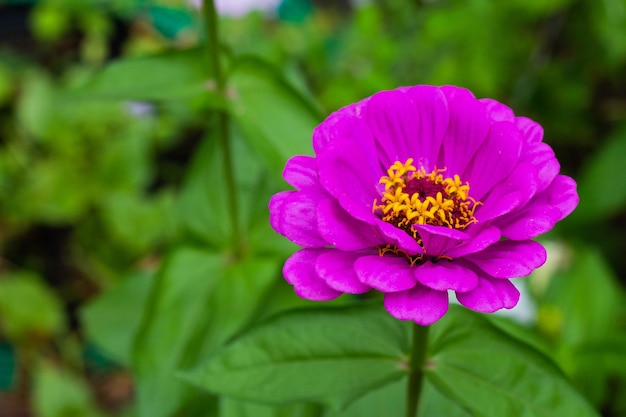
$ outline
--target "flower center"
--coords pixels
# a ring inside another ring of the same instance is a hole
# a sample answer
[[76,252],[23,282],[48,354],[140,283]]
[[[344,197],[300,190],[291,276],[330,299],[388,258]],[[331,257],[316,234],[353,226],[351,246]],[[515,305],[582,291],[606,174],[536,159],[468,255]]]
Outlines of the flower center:
[[379,179],[385,188],[380,203],[375,199],[373,205],[373,212],[380,216],[382,220],[408,232],[421,244],[421,240],[414,225],[430,225],[443,226],[454,229],[464,229],[477,221],[473,212],[480,203],[468,195],[470,187],[467,182],[463,183],[458,175],[448,178],[444,178],[445,169],[435,169],[427,174],[424,168],[417,169],[413,164],[413,159],[409,158],[404,164],[397,161],[388,169],[387,174]]

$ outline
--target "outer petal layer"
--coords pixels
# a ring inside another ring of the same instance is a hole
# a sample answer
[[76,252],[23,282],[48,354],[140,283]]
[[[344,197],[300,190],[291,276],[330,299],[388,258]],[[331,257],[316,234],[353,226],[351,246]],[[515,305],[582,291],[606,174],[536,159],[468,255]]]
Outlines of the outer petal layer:
[[295,188],[300,190],[313,188],[319,186],[316,163],[314,158],[307,156],[295,156],[290,159],[287,162],[283,172],[283,177],[287,183]]
[[481,312],[490,313],[494,312],[503,308],[509,309],[514,307],[519,300],[520,294],[516,287],[508,280],[499,280],[482,277],[480,277],[478,286],[474,289],[468,292],[456,294],[458,301],[464,306],[470,309]]
[[416,285],[416,280],[412,272],[407,260],[401,257],[390,255],[385,256],[373,255],[360,257],[355,263],[354,267],[359,280],[366,285],[383,292],[394,292],[406,290],[411,288]]
[[418,324],[426,326],[435,322],[445,315],[448,309],[448,296],[446,291],[437,291],[417,284],[415,287],[406,291],[386,294],[384,300],[385,309],[394,317],[401,320],[412,320]]
[[328,286],[337,291],[346,293],[359,294],[369,291],[371,288],[360,281],[354,269],[354,263],[362,254],[355,252],[344,252],[337,250],[329,250],[317,256],[315,267],[318,276],[324,280]]
[[286,262],[283,268],[283,274],[287,282],[293,285],[296,293],[302,298],[318,301],[328,301],[337,298],[342,292],[333,289],[327,285],[325,281],[320,277],[315,267],[318,256],[328,251],[327,249],[303,249],[293,254]]
[[327,246],[327,242],[320,235],[317,228],[316,213],[316,207],[319,201],[326,197],[322,194],[314,191],[303,191],[299,192],[287,191],[275,195],[270,201],[269,209],[271,214],[270,221],[275,230],[300,246],[311,248]]
[[331,245],[339,249],[346,251],[357,250],[374,247],[380,244],[385,243],[384,239],[375,227],[351,217],[348,213],[343,210],[336,201],[328,199],[322,201],[317,207],[317,222],[318,230],[323,239]]
[[496,278],[507,278],[527,276],[535,269],[544,264],[546,260],[546,252],[544,247],[537,242],[529,240],[523,241],[501,241],[489,247],[482,251],[465,257],[466,259],[474,264],[487,274]]
[[453,290],[457,292],[466,292],[475,288],[478,284],[478,278],[475,272],[455,262],[445,260],[441,260],[436,262],[429,261],[421,265],[414,268],[414,275],[419,282],[425,286],[435,290],[442,291]]

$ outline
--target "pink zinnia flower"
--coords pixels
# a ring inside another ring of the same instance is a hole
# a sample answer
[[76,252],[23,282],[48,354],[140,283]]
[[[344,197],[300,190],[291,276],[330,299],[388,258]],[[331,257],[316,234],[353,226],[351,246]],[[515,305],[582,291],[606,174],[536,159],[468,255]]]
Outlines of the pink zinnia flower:
[[543,131],[540,125],[525,117],[516,117],[510,108],[494,100],[476,98],[467,90],[456,87],[416,86],[381,92],[331,114],[313,133],[313,144],[316,156],[295,156],[287,162],[283,178],[297,190],[278,193],[270,201],[271,224],[275,230],[303,248],[288,259],[283,270],[284,276],[301,298],[321,301],[334,299],[343,293],[360,294],[374,289],[383,292],[385,308],[396,318],[427,325],[439,320],[448,310],[448,292],[453,291],[461,305],[482,313],[516,306],[520,294],[509,278],[527,276],[546,261],[546,253],[542,245],[530,239],[548,231],[575,208],[578,202],[575,181],[559,173],[560,167],[550,146],[542,142]]

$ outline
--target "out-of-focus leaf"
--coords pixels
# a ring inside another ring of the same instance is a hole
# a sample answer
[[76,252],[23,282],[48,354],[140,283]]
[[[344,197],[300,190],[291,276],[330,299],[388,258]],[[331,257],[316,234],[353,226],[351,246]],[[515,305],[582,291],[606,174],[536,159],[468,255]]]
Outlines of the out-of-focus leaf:
[[230,111],[247,140],[256,152],[263,157],[275,176],[278,177],[287,159],[293,155],[304,154],[312,154],[311,139],[313,129],[321,120],[320,114],[311,103],[294,88],[287,83],[278,70],[258,58],[244,57],[239,60],[230,76],[231,96]]
[[133,194],[110,194],[104,204],[103,211],[105,220],[114,240],[134,253],[140,254],[145,253],[162,241],[167,237],[172,235],[175,229],[175,219],[172,215],[174,202],[171,194],[163,193],[148,199],[143,199]]
[[623,172],[623,160],[626,153],[626,125],[615,132],[596,153],[592,155],[579,178],[579,191],[581,198],[579,206],[572,216],[580,221],[594,221],[611,216],[626,206],[626,176]]
[[9,339],[18,344],[34,339],[49,338],[58,334],[65,329],[65,319],[62,305],[55,294],[35,276],[29,273],[23,272],[6,277],[0,281],[0,327]]
[[362,305],[333,308],[317,308],[289,311],[274,317],[257,326],[194,370],[186,374],[187,379],[212,392],[229,395],[239,398],[273,404],[286,404],[298,401],[320,402],[336,406],[344,405],[372,390],[400,378],[404,375],[408,339],[406,329],[402,322],[396,320],[378,306]]
[[321,406],[310,404],[301,404],[286,406],[278,406],[274,407],[250,402],[245,402],[226,397],[222,397],[220,403],[220,409],[219,416],[222,417],[322,417]]
[[30,18],[34,35],[44,41],[52,42],[57,40],[70,28],[71,22],[66,10],[59,6],[61,2],[45,2],[34,8]]
[[34,411],[38,417],[101,417],[103,415],[96,407],[88,387],[85,382],[66,370],[61,369],[49,363],[43,362],[36,369],[34,380],[33,403]]
[[[76,93],[82,95],[125,100],[166,100],[193,97],[203,93],[207,94],[213,91],[210,87],[210,71],[209,66],[204,57],[203,51],[199,49],[190,49],[143,57],[126,58],[113,62],[99,73],[82,89]],[[216,103],[220,101],[217,95],[213,95]]]
[[4,105],[10,98],[10,96],[14,90],[14,76],[9,66],[3,63],[0,63],[0,105]]
[[221,249],[234,246],[236,240],[242,240],[252,253],[261,255],[284,256],[294,251],[294,246],[288,241],[271,230],[269,223],[268,203],[271,195],[280,190],[276,186],[276,181],[268,175],[268,170],[251,150],[248,144],[242,140],[240,135],[235,131],[230,140],[232,154],[236,155],[233,165],[235,190],[240,230],[238,236],[232,238],[232,217],[228,202],[229,185],[225,178],[223,155],[220,145],[214,136],[208,137],[200,147],[195,156],[187,176],[179,202],[179,214],[183,227],[196,238],[213,247]]
[[23,187],[17,189],[11,200],[6,203],[14,216],[30,220],[37,220],[52,224],[65,224],[73,222],[85,212],[95,190],[89,187],[89,177],[78,175],[77,168],[71,161],[67,161],[61,158],[45,160],[31,166],[21,179]]
[[137,273],[123,279],[117,286],[108,290],[97,298],[86,305],[81,311],[82,320],[88,339],[96,344],[116,360],[126,365],[130,365],[132,346],[134,342],[146,304],[147,298],[154,280],[154,273]]
[[[601,253],[595,248],[587,246],[575,247],[571,263],[568,268],[556,274],[550,281],[545,294],[541,299],[540,310],[543,315],[542,319],[555,322],[554,330],[558,333],[550,335],[568,344],[573,345],[601,340],[612,335],[616,330],[618,316],[623,300],[620,288],[617,283],[617,279]],[[546,316],[553,315],[552,319]]]
[[535,417],[567,416],[598,417],[597,413],[571,385],[558,368],[548,359],[537,351],[500,331],[482,316],[456,306],[451,305],[451,309],[443,319],[433,326],[432,342],[425,374],[436,390],[474,415],[484,417],[500,417],[504,415]]
[[585,394],[599,407],[610,402],[626,393],[626,387],[613,381],[626,379],[626,344],[626,336],[622,334],[615,334],[609,339],[599,342],[584,344],[574,348],[570,352],[573,365],[572,374]]
[[626,43],[623,41],[626,36],[626,3],[622,0],[606,0],[591,9],[593,19],[593,26],[599,40],[602,44],[604,53],[608,64],[618,67],[623,64],[626,53]]
[[37,137],[45,136],[52,121],[51,115],[53,110],[54,99],[56,94],[51,82],[45,75],[37,71],[29,71],[24,74],[23,86],[17,104],[17,121],[23,129]]
[[176,377],[180,369],[191,367],[199,358],[209,355],[250,321],[257,310],[264,294],[275,279],[279,265],[273,260],[247,259],[234,263],[226,255],[188,248],[181,248],[174,252],[167,260],[152,291],[144,314],[143,324],[135,342],[133,362],[137,377],[137,398],[139,415],[143,417],[166,417],[186,407],[188,403],[197,400],[199,392]]
[[179,214],[182,226],[194,236],[215,247],[223,247],[231,243],[232,220],[228,208],[227,185],[224,179],[224,164],[216,138],[210,137],[205,140],[196,152],[191,165],[188,170],[184,186],[179,201]]
[[[495,315],[485,316],[494,326],[508,335],[531,347],[547,356],[550,356],[550,348],[547,342],[533,329],[519,323],[509,317],[493,314]],[[527,297],[530,294],[526,294]]]

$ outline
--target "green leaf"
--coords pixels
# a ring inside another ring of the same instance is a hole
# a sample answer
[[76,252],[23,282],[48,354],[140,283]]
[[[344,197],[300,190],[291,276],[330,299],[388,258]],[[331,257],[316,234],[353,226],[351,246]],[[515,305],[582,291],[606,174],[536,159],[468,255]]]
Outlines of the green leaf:
[[311,404],[300,404],[274,407],[250,402],[239,401],[228,397],[222,397],[220,403],[220,409],[219,416],[222,417],[321,417],[321,407]]
[[626,389],[622,384],[616,388],[614,381],[626,379],[626,344],[626,334],[615,333],[610,339],[599,342],[584,344],[573,349],[569,352],[574,366],[573,375],[581,389],[598,407],[611,403],[618,397],[623,398],[623,394],[617,392],[625,393]]
[[224,164],[217,140],[209,136],[198,148],[188,172],[179,201],[179,214],[182,224],[193,236],[214,247],[223,247],[231,240],[230,233],[232,229],[232,220],[228,210],[227,191],[226,182],[219,180],[223,178]]
[[[343,410],[332,410],[325,415],[325,417],[369,417],[392,416],[402,416],[405,414],[406,400],[407,378],[403,378],[397,381],[370,392],[352,403]],[[436,391],[428,381],[425,381],[420,399],[420,407],[417,416],[472,417],[468,412]]]
[[[228,184],[224,179],[224,169],[223,156],[218,142],[214,136],[208,136],[197,151],[185,181],[178,208],[178,212],[182,225],[193,237],[212,247],[222,249],[235,244],[232,235],[232,217],[228,204]],[[281,190],[277,186],[277,182],[268,176],[268,171],[253,153],[248,144],[237,134],[233,134],[230,141],[232,152],[236,157],[233,164],[234,170],[235,193],[237,197],[240,234],[236,239],[242,239],[252,252],[259,255],[268,255],[273,258],[289,256],[297,249],[291,242],[274,232],[269,225],[269,214],[267,206],[272,194]]]
[[33,402],[33,406],[37,416],[42,417],[101,417],[103,414],[98,411],[88,387],[85,382],[66,370],[57,367],[47,362],[42,362],[36,369],[34,377]]
[[[76,93],[97,97],[127,100],[168,100],[182,98],[194,97],[202,93],[207,93],[215,91],[210,88],[210,69],[204,58],[202,49],[197,48],[185,50],[168,52],[162,54],[143,57],[124,58],[110,64],[99,73],[82,89]],[[216,94],[214,100],[219,101]]]
[[116,360],[126,365],[130,364],[132,346],[138,330],[149,292],[155,278],[153,273],[137,273],[123,279],[117,286],[108,290],[82,308],[81,313],[82,322],[88,338],[109,354]]
[[314,106],[284,79],[278,70],[259,58],[245,57],[238,61],[230,78],[230,84],[232,88],[230,111],[244,135],[256,152],[263,157],[275,176],[279,176],[286,161],[291,156],[301,154],[312,154],[311,138],[313,129],[321,120],[321,116]]
[[601,252],[589,246],[574,247],[575,253],[571,263],[567,269],[556,274],[550,280],[545,294],[540,300],[540,325],[550,331],[550,325],[544,326],[545,322],[553,322],[555,333],[551,335],[570,345],[603,340],[613,335],[618,329],[619,312],[623,303],[622,292],[617,279]]
[[275,404],[286,404],[298,401],[320,402],[335,406],[344,405],[370,391],[393,381],[405,374],[407,343],[406,327],[379,307],[380,306],[364,305],[333,308],[316,308],[290,311],[276,316],[257,326],[193,371],[185,375],[187,379],[210,391],[243,399]]
[[149,417],[167,417],[196,400],[199,392],[175,377],[180,369],[188,368],[197,363],[198,359],[211,354],[237,332],[253,318],[265,293],[276,278],[279,266],[275,260],[247,259],[233,263],[226,255],[189,248],[180,248],[171,254],[162,269],[152,292],[144,315],[142,327],[136,339],[133,361],[137,380],[137,398],[139,415]]
[[0,328],[12,342],[17,344],[26,343],[56,336],[65,329],[65,318],[63,308],[60,301],[50,288],[40,281],[38,277],[27,272],[18,272],[0,281]]
[[439,392],[465,409],[475,416],[484,417],[518,416],[533,417],[571,416],[584,417],[597,417],[596,412],[571,385],[558,368],[542,354],[503,333],[482,316],[452,305],[450,310],[442,320],[433,326],[431,352],[425,373],[426,377]]
[[128,193],[111,193],[106,196],[103,202],[103,209],[102,213],[111,237],[115,243],[124,248],[132,255],[143,255],[175,233],[175,220],[171,214],[174,201],[170,193],[163,192],[146,198],[140,195]]
[[617,213],[621,209],[626,207],[626,177],[623,173],[623,157],[626,153],[626,124],[621,129],[617,130],[598,151],[589,158],[580,176],[579,191],[581,198],[580,205],[574,213],[574,217],[579,220],[592,221],[597,222],[599,218],[606,218]]

